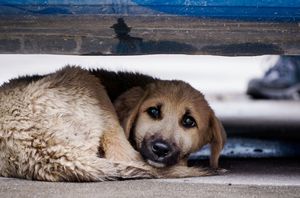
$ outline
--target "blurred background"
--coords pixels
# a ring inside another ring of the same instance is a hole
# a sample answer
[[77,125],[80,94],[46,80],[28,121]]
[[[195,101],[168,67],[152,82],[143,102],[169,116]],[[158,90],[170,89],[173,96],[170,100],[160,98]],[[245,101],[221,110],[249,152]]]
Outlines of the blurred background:
[[270,63],[278,58],[277,56],[231,57],[196,55],[154,55],[132,56],[79,56],[57,55],[26,55],[14,54],[8,55],[2,54],[0,57],[0,84],[16,76],[36,73],[41,74],[52,72],[66,65],[79,65],[85,68],[103,68],[115,71],[119,70],[130,71],[135,71],[158,77],[164,79],[180,79],[188,82],[193,86],[207,95],[222,94],[244,95],[248,81],[252,78],[262,76]]

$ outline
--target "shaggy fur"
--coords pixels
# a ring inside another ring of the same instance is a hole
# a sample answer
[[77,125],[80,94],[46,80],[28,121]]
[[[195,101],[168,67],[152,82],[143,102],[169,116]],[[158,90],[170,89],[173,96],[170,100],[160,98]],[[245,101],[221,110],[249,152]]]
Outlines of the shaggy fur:
[[[15,177],[35,180],[54,181],[98,181],[135,178],[177,177],[198,176],[211,174],[211,172],[200,168],[186,167],[186,159],[188,154],[200,148],[205,144],[211,143],[212,147],[211,167],[217,168],[219,154],[224,144],[225,138],[224,130],[201,94],[187,84],[180,81],[163,81],[139,74],[127,73],[117,73],[100,70],[87,71],[77,67],[67,67],[59,71],[45,76],[24,77],[12,80],[0,87],[0,176]],[[139,153],[129,144],[127,137],[139,152],[141,152],[141,142],[155,136],[175,144],[179,153],[174,165],[161,168],[141,157]],[[176,119],[182,116],[179,112],[188,107],[197,122],[197,128],[188,131],[179,126]],[[159,124],[152,121],[144,112],[147,107],[157,103],[163,103],[165,118]]]

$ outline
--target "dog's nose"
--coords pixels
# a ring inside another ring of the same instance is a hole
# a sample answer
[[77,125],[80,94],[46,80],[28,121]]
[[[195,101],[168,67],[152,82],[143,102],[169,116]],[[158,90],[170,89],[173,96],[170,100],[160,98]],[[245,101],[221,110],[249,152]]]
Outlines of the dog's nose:
[[170,152],[171,150],[170,146],[166,143],[159,141],[157,142],[153,142],[152,147],[152,152],[158,156],[159,157],[163,157],[167,156]]

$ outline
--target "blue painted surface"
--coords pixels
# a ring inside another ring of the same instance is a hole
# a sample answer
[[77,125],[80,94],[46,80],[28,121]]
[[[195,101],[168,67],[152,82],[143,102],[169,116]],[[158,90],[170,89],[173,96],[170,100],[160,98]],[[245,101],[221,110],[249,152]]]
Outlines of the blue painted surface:
[[102,1],[96,0],[24,0],[0,0],[0,15],[29,15],[48,14],[52,15],[61,14],[75,15],[84,14],[105,14],[136,15],[147,15],[151,16],[156,15],[167,15],[186,16],[212,18],[240,19],[253,20],[291,21],[300,21],[300,0],[248,0],[163,0],[104,0]]

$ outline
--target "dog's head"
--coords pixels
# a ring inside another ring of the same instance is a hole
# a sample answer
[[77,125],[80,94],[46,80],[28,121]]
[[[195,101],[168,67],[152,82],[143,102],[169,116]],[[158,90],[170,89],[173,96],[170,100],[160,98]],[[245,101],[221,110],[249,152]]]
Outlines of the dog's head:
[[211,144],[211,154],[210,163],[213,168],[217,168],[219,155],[224,145],[226,137],[225,132],[221,124],[215,116],[213,111],[209,106],[203,95],[188,84],[181,81],[158,81],[148,85],[144,88],[139,87],[135,87],[127,91],[117,98],[114,104],[121,123],[125,131],[127,137],[141,154],[145,160],[151,165],[159,168],[174,165],[181,159],[186,157],[191,153],[196,151],[206,144]]

